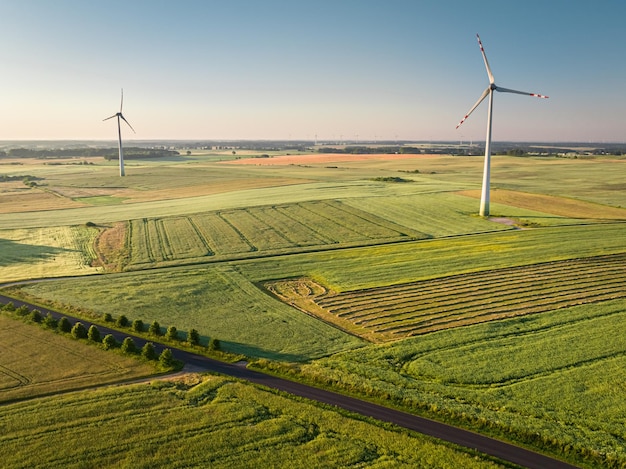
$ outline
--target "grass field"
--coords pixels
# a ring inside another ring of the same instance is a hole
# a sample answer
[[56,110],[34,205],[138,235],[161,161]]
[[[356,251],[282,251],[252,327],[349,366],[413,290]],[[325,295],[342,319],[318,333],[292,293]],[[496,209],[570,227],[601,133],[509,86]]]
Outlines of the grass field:
[[626,461],[626,453],[623,442],[626,437],[626,402],[623,397],[626,374],[626,340],[620,332],[626,325],[626,301],[621,299],[438,332],[410,339],[335,355],[304,366],[303,372],[314,379],[349,389],[360,389],[372,396],[382,397],[407,408],[421,409],[490,431],[496,429],[511,438],[552,449],[558,454],[576,454],[590,467],[621,467]]
[[[114,165],[9,167],[11,174],[30,174],[38,178],[38,188],[0,187],[0,281],[102,272],[90,265],[98,258],[108,271],[125,269],[137,271],[29,284],[18,287],[28,295],[55,306],[69,306],[98,315],[106,313],[200,331],[203,343],[217,337],[226,351],[273,360],[297,362],[307,377],[403,406],[568,455],[575,455],[590,467],[626,465],[623,388],[626,347],[619,332],[625,326],[624,275],[626,194],[623,181],[624,160],[494,157],[492,167],[492,221],[476,216],[482,157],[346,158],[335,161],[296,158],[289,165],[216,163],[223,155],[198,155],[178,160],[130,164],[127,177],[121,180]],[[281,436],[303,430],[271,422],[259,439],[278,442],[273,448],[283,448]],[[367,450],[355,442],[336,451],[370,462]],[[194,426],[187,434],[181,425],[186,443],[207,451]],[[335,322],[343,329],[376,342],[395,339],[386,345],[372,345],[329,324]],[[181,391],[177,398],[186,409],[201,404]],[[232,462],[251,455],[221,446]],[[130,393],[128,407],[156,397]],[[314,443],[314,457],[323,458],[335,452]],[[104,466],[121,453],[101,450]],[[220,423],[234,436],[249,429]],[[150,444],[175,441],[167,434],[159,434]],[[250,444],[234,439],[243,448],[260,447],[253,437]],[[286,442],[285,450],[297,453],[303,449]],[[264,449],[259,464],[274,460]],[[125,435],[142,445],[140,438],[127,429]],[[142,422],[152,421],[150,412],[141,414]],[[157,461],[161,454],[145,449]],[[308,304],[297,304],[296,297],[307,299]],[[395,177],[411,182],[393,184]]]
[[290,278],[309,277],[337,293],[411,282],[499,268],[532,265],[532,264],[626,252],[626,241],[623,236],[626,225],[617,223],[523,230],[511,230],[468,236],[459,236],[392,245],[369,247],[236,262],[238,270],[253,282]]
[[82,392],[4,406],[0,450],[4,468],[40,467],[64,469],[86,467],[141,467],[290,467],[297,468],[326,467],[487,468],[501,466],[482,458],[447,446],[425,437],[393,431],[305,403],[222,378],[207,377],[200,381],[190,378],[185,381],[152,383]]
[[251,256],[258,254],[266,255],[324,248],[330,246],[334,248],[359,244],[377,244],[424,238],[426,235],[333,200],[329,201],[309,202],[202,213],[184,217],[146,218],[129,221],[126,249],[129,253],[129,261],[122,268],[129,270],[139,270],[153,267]]
[[[182,330],[194,327],[206,336],[219,338],[227,351],[268,358],[302,361],[358,346],[358,340],[318,321],[265,293],[261,285],[266,281],[308,277],[335,293],[356,294],[361,290],[389,286],[392,290],[413,282],[451,283],[459,280],[451,276],[463,275],[460,282],[493,274],[492,269],[504,269],[514,282],[527,269],[534,273],[534,264],[566,261],[571,259],[624,254],[623,224],[600,224],[595,225],[498,232],[487,234],[378,246],[237,261],[202,267],[120,274],[24,285],[20,288],[28,294],[54,303],[77,306],[100,315],[107,312],[149,322],[156,319],[163,325],[171,324]],[[504,310],[517,304],[523,310],[525,301],[514,296],[519,285],[511,288],[501,300]],[[362,333],[342,324],[343,329],[369,337],[367,329]],[[585,244],[572,243],[571,239],[585,239]],[[456,307],[462,316],[465,307],[462,303]]]
[[[119,382],[135,378],[149,376],[155,374],[155,368],[132,358],[105,351],[95,346],[86,344],[24,322],[11,318],[4,314],[0,314],[0,404],[18,399],[31,398],[81,388]],[[6,422],[3,417],[3,433],[7,432]],[[2,453],[7,449],[3,446]]]
[[302,361],[361,346],[363,341],[300,312],[274,299],[246,279],[231,265],[218,266],[183,270],[179,269],[128,274],[114,274],[81,280],[63,280],[26,285],[21,288],[29,294],[52,303],[70,305],[101,315],[109,313],[116,317],[124,313],[130,320],[141,319],[146,325],[156,320],[164,327],[172,325],[183,332],[195,327],[200,333],[202,343],[206,344],[211,337],[219,339],[223,350],[237,354],[289,361]]

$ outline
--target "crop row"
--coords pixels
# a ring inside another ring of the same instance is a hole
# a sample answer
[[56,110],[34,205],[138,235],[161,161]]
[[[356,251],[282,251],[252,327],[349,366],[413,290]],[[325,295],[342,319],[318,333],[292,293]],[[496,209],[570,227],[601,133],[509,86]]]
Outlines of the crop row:
[[314,201],[278,206],[266,206],[201,213],[184,217],[173,217],[133,220],[129,223],[128,248],[130,252],[130,264],[136,265],[160,263],[171,261],[195,259],[211,256],[239,256],[254,252],[281,251],[334,244],[385,241],[420,238],[422,234],[336,201]]
[[479,272],[405,284],[329,295],[316,298],[316,304],[330,313],[379,335],[381,339],[392,339],[496,319],[563,308],[575,305],[626,297],[626,254],[611,255]]

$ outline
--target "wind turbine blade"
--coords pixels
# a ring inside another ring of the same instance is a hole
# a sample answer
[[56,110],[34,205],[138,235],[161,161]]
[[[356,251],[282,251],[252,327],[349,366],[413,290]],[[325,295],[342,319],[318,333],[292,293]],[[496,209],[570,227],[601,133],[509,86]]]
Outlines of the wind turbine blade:
[[104,119],[102,120],[105,121],[111,119],[117,116],[117,114],[115,114],[111,116]]
[[478,34],[477,33],[477,38],[480,48],[481,52],[486,68],[488,75],[490,83],[491,84],[495,83],[494,82],[494,78],[489,64],[485,53],[483,45],[480,38]]
[[464,122],[469,116],[480,104],[489,94],[491,90],[491,87],[488,87],[483,93],[478,100],[459,123],[456,127],[457,130]]
[[121,90],[121,96],[120,109],[120,113],[122,113],[123,103],[123,87]]
[[547,96],[539,94],[521,91],[498,87],[495,87],[496,91],[512,93],[520,94],[539,98],[550,98]]
[[134,133],[136,133],[132,126],[130,124],[124,117],[120,112],[120,116],[123,121],[124,119],[124,121],[131,129]]

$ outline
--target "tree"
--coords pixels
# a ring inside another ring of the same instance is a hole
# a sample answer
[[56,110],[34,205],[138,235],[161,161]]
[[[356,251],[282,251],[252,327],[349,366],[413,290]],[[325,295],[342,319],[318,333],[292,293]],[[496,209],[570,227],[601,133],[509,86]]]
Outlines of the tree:
[[46,313],[48,314],[44,317],[43,322],[45,326],[51,329],[57,329],[58,327],[58,320],[54,318],[54,316],[50,313]]
[[84,325],[80,322],[76,322],[72,328],[71,331],[72,336],[76,339],[86,339],[88,335],[88,332]]
[[28,313],[29,315],[30,310],[26,305],[20,305],[15,311],[15,313],[19,316],[26,316]]
[[198,345],[200,342],[200,336],[197,330],[195,329],[191,329],[188,334],[187,339],[190,345]]
[[141,350],[141,354],[145,359],[150,360],[155,360],[157,357],[156,351],[154,346],[152,342],[146,342],[144,346],[143,346]]
[[178,335],[177,328],[174,326],[169,326],[167,329],[165,337],[169,340],[178,340]]
[[103,316],[104,321],[107,322],[114,322],[112,315],[109,313],[105,313]]
[[123,341],[121,345],[121,351],[124,353],[129,354],[133,354],[137,353],[137,348],[135,344],[133,339],[130,337],[126,337]]
[[158,336],[162,335],[160,325],[155,319],[149,327],[149,333],[153,335]]
[[30,312],[29,317],[28,317],[30,321],[37,323],[41,323],[43,319],[41,312],[39,310],[35,309]]
[[163,350],[159,356],[159,361],[160,365],[164,368],[170,368],[173,366],[174,358],[173,360],[173,355],[170,349],[167,348]]
[[72,326],[68,319],[65,317],[61,317],[61,318],[58,322],[58,330],[61,332],[67,333],[71,332],[72,328]]
[[215,338],[213,338],[209,343],[209,349],[212,350],[220,350],[221,345],[219,340]]
[[14,303],[12,302],[8,302],[8,303],[4,305],[2,309],[3,309],[6,311],[12,312],[16,310]]
[[129,322],[128,318],[124,315],[120,315],[116,321],[116,325],[120,327],[127,327],[129,326]]
[[103,347],[104,345],[105,350],[108,350],[117,347],[118,344],[116,339],[115,338],[112,334],[109,334],[105,335],[102,341]]
[[90,341],[97,342],[101,342],[101,335],[99,330],[95,325],[91,325],[88,330],[88,338]]
[[132,330],[136,332],[143,332],[144,328],[144,326],[143,321],[137,319],[133,321],[132,326]]

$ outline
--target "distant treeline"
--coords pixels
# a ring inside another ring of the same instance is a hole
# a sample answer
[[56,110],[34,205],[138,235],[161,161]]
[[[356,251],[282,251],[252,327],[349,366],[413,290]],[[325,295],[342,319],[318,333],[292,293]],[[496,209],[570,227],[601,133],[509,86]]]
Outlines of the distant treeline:
[[[408,146],[376,146],[372,147],[364,146],[348,146],[341,148],[324,146],[318,149],[318,153],[333,153],[356,154],[420,154],[425,152],[422,149]],[[429,153],[433,153],[437,150],[429,150]]]
[[[50,158],[73,157],[102,157],[109,160],[118,158],[118,148],[84,148],[62,149],[38,149],[16,148],[5,151],[0,151],[0,157],[25,158]],[[124,157],[127,159],[150,158],[157,158],[179,156],[179,152],[174,150],[160,149],[150,149],[134,147],[124,148]]]

